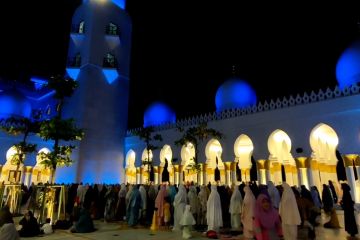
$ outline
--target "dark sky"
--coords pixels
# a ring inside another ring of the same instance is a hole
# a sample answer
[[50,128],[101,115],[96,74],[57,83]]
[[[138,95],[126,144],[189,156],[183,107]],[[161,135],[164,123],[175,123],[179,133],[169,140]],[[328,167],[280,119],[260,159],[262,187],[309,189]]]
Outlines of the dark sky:
[[[128,0],[127,9],[133,21],[133,37],[130,84],[130,97],[129,128],[141,126],[144,109],[152,102],[158,100],[166,102],[176,111],[178,118],[215,111],[215,94],[217,89],[232,73],[232,65],[236,65],[236,75],[251,84],[255,90],[259,100],[281,97],[336,85],[335,68],[337,59],[345,48],[360,35],[357,23],[360,19],[360,6],[355,1],[339,2],[313,5],[312,1],[291,4],[275,1],[200,1],[165,1]],[[18,1],[1,1],[11,3],[0,3],[0,28],[1,32],[0,57],[0,76],[24,81],[33,75],[48,77],[55,74],[64,73],[72,13],[81,2],[80,0],[29,0],[22,4]]]

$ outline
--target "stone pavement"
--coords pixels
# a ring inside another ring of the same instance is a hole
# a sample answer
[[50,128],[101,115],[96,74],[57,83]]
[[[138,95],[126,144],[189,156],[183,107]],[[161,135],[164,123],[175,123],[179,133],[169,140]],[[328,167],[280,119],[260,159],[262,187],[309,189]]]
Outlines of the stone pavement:
[[[153,240],[178,240],[182,239],[181,233],[176,233],[169,230],[164,230],[153,232],[143,227],[129,228],[126,223],[121,222],[109,223],[105,223],[101,221],[95,221],[95,226],[98,230],[92,233],[81,234],[77,233],[71,233],[67,230],[56,230],[55,234],[32,238],[26,238],[29,239],[39,239],[43,240],[47,239],[52,240],[68,240],[72,239],[87,240]],[[340,240],[351,239],[345,231],[343,227],[343,217],[342,212],[338,213],[340,225],[341,224],[343,228],[337,229],[326,229],[320,226],[316,228],[317,239],[322,240]],[[299,229],[299,239],[306,239],[307,229]],[[199,232],[193,232],[193,239],[207,239]],[[326,218],[323,215],[322,222],[326,222]],[[357,238],[354,239],[360,240],[360,234]],[[243,239],[240,235],[238,239]]]

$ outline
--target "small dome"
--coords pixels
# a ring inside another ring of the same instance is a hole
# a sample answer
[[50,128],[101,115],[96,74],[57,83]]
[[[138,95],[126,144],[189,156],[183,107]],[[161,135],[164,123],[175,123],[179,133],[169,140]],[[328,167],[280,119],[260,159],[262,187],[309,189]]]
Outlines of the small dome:
[[223,83],[218,89],[216,93],[215,103],[216,105],[216,111],[219,112],[223,111],[227,109],[231,109],[242,108],[250,106],[255,105],[257,101],[256,93],[250,85],[244,81],[237,78],[231,78]]
[[336,76],[340,89],[342,89],[360,81],[360,40],[356,41],[347,48],[342,54],[339,59],[337,63],[336,70]]
[[24,97],[21,93],[15,90],[11,90],[0,93],[0,118],[19,117],[25,117],[29,118],[31,115],[31,105],[28,99]]
[[176,121],[176,115],[174,111],[169,107],[165,104],[160,102],[155,102],[150,105],[145,111],[144,116],[144,127],[162,125],[160,124],[169,123],[175,123]]

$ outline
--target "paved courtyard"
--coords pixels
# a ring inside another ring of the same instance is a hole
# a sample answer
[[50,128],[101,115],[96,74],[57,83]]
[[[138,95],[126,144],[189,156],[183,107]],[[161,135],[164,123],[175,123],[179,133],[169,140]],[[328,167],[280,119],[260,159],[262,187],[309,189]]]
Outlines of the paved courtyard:
[[[181,233],[176,233],[169,230],[164,230],[153,232],[148,229],[142,227],[130,228],[124,222],[106,223],[99,221],[95,221],[95,226],[98,230],[92,233],[81,234],[77,233],[73,234],[66,230],[58,230],[53,234],[39,237],[29,238],[27,239],[35,239],[64,240],[75,239],[98,240],[114,240],[118,239],[125,240],[149,240],[154,239],[159,240],[182,239]],[[352,239],[347,237],[348,236],[343,227],[343,219],[341,213],[339,215],[339,220],[342,227],[341,229],[326,229],[320,226],[316,228],[317,239],[322,240]],[[193,239],[208,239],[200,232],[193,232]],[[307,239],[306,235],[307,231],[306,229],[300,229],[298,239]],[[322,222],[327,221],[323,215]],[[358,235],[355,239],[360,240],[360,236]],[[225,236],[221,239],[231,239]],[[243,239],[240,235],[237,239]]]

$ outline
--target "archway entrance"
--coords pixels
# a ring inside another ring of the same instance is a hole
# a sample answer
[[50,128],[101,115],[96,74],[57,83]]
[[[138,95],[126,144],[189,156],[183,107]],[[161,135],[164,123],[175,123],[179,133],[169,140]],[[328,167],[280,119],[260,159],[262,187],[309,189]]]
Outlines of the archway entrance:
[[[268,139],[268,149],[270,153],[269,157],[271,170],[272,174],[271,179],[266,180],[272,180],[276,185],[281,184],[283,180],[281,172],[282,165],[284,166],[285,174],[286,181],[290,186],[298,184],[298,181],[296,165],[291,153],[291,140],[287,133],[282,130],[278,129],[271,133]],[[266,170],[270,172],[270,169]]]
[[312,161],[316,162],[319,168],[315,169],[312,169],[314,183],[318,188],[318,189],[322,190],[322,184],[328,184],[328,181],[331,180],[337,184],[338,180],[337,177],[336,168],[338,160],[336,154],[336,152],[339,140],[337,135],[333,128],[326,124],[320,123],[313,128],[310,135],[310,144],[312,151]]
[[207,159],[206,164],[207,162],[207,169],[206,173],[207,177],[207,181],[212,183],[214,182],[218,182],[221,184],[225,184],[225,167],[223,162],[221,158],[222,150],[222,149],[221,145],[219,141],[215,139],[211,139],[207,144],[205,150],[205,154]]
[[241,179],[246,182],[250,181],[250,170],[252,166],[251,158],[252,156],[253,150],[254,148],[253,143],[250,138],[246,135],[245,134],[241,134],[236,140],[234,146],[234,150],[236,158],[237,163],[237,167],[240,168],[242,176],[238,177],[237,178],[237,179]]
[[50,182],[51,174],[51,173],[50,169],[45,167],[41,162],[42,161],[40,155],[42,153],[50,153],[50,150],[47,148],[44,148],[40,149],[36,157],[36,164],[33,169],[31,178],[31,182],[37,185],[39,183],[45,183]]
[[160,152],[160,166],[162,170],[162,172],[160,172],[161,180],[160,178],[160,183],[165,182],[169,182],[172,184],[174,183],[173,172],[173,168],[171,160],[172,160],[172,151],[170,146],[168,145],[164,145]]
[[193,163],[194,165],[195,149],[192,143],[188,143],[182,147],[181,152],[181,157],[182,161],[181,163],[182,167],[182,171],[180,175],[180,179],[185,182],[192,182],[197,183],[197,171],[192,168]]
[[128,183],[132,184],[136,184],[136,169],[135,164],[136,154],[133,150],[129,150],[127,154],[126,153],[126,158],[125,163],[126,161],[125,172],[125,178],[126,176],[125,182]]
[[141,177],[140,175],[141,180],[141,184],[144,184],[149,183],[149,182],[154,180],[153,172],[153,168],[152,164],[153,160],[153,154],[151,150],[148,151],[146,148],[143,151],[141,161],[142,159],[141,172]]

